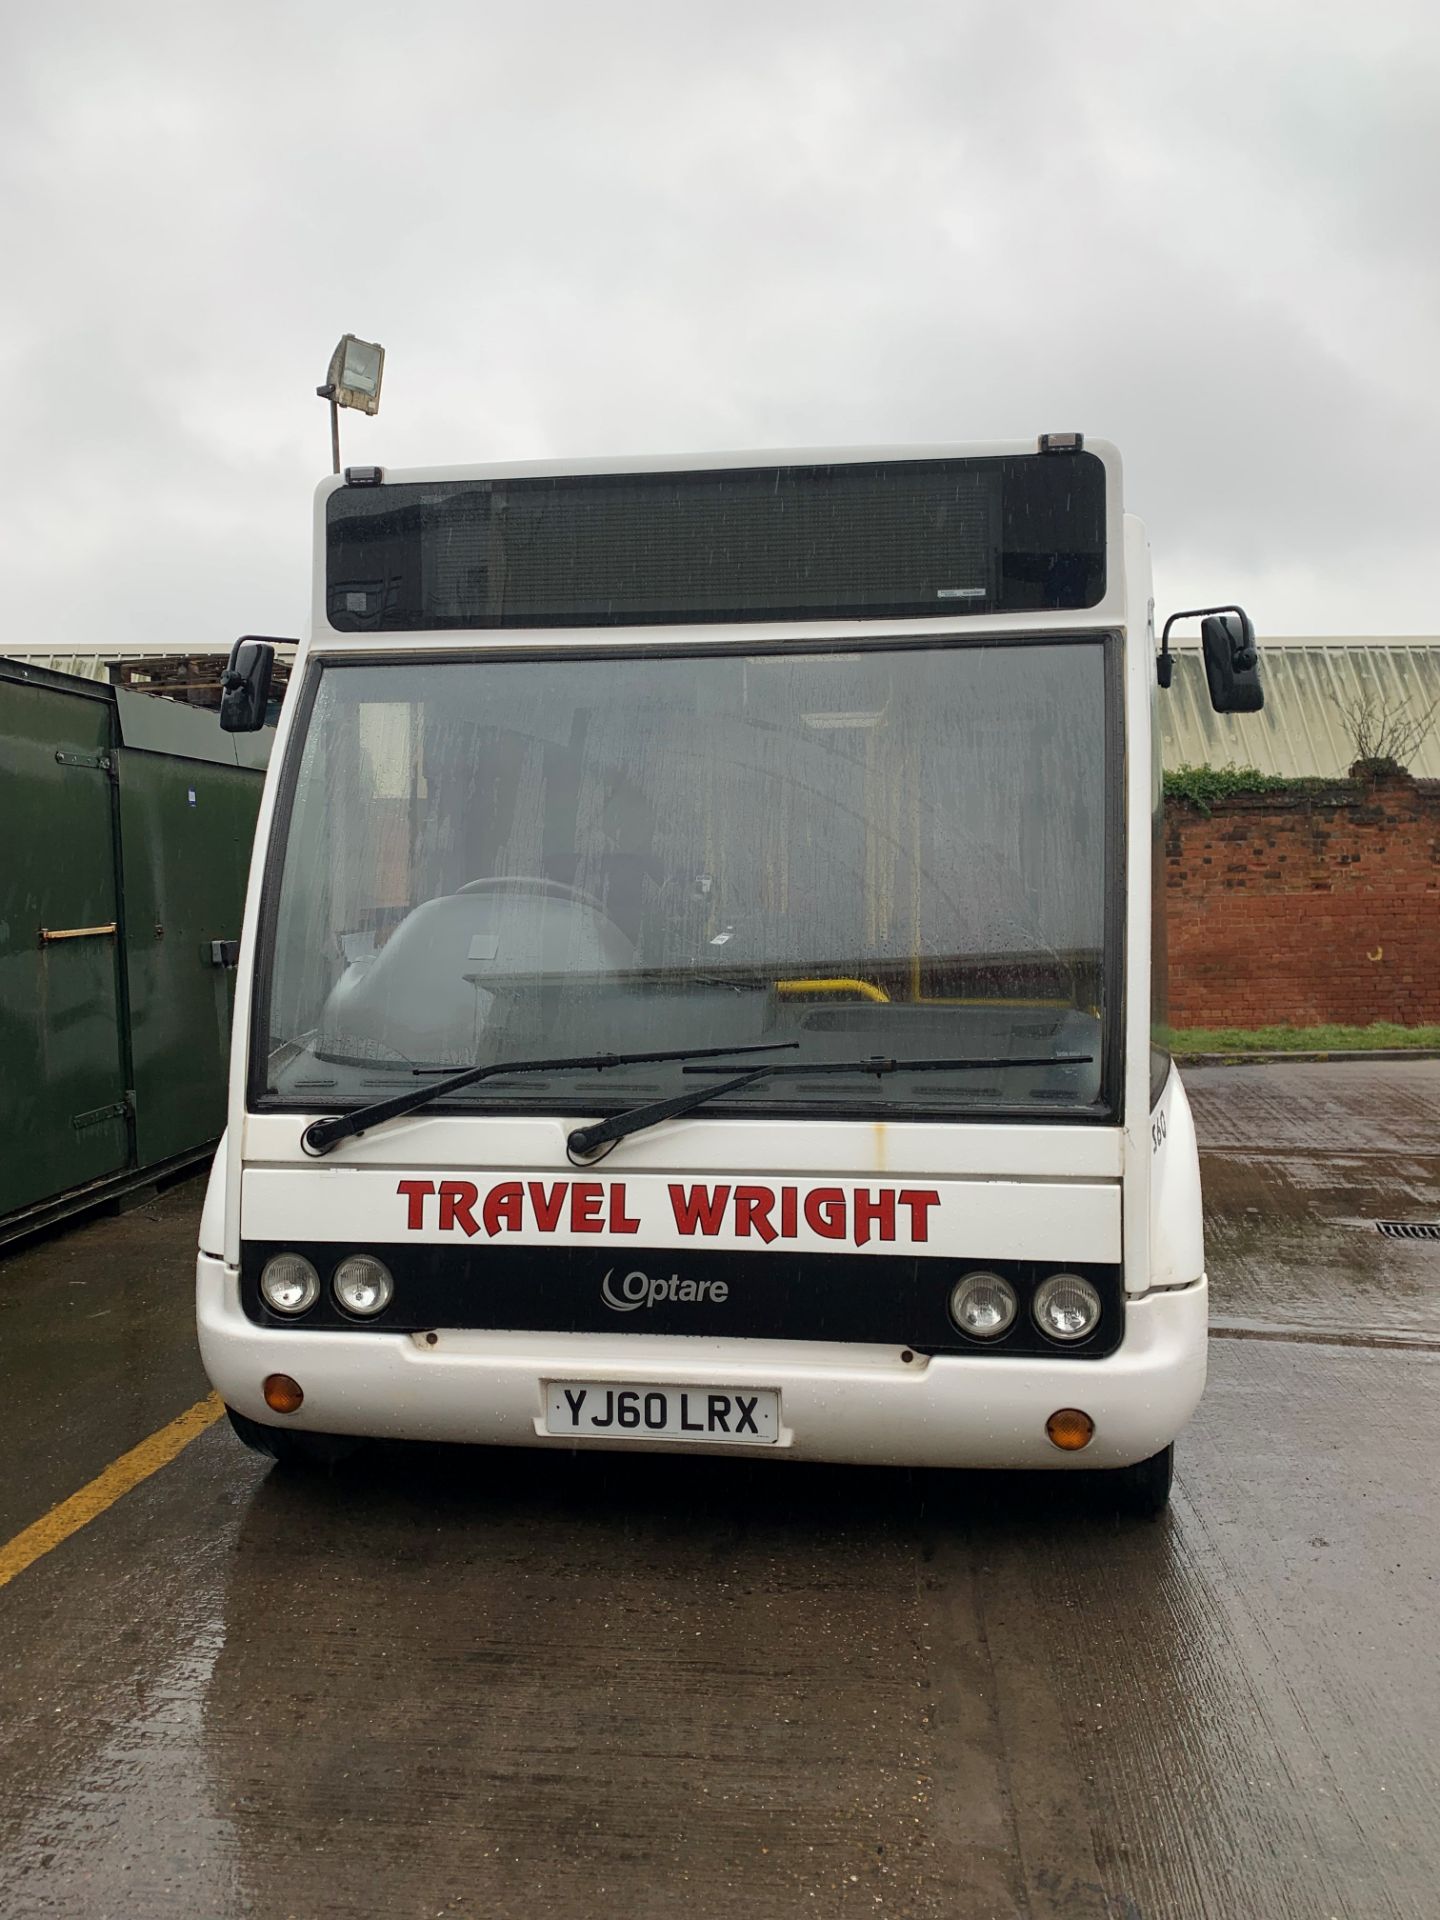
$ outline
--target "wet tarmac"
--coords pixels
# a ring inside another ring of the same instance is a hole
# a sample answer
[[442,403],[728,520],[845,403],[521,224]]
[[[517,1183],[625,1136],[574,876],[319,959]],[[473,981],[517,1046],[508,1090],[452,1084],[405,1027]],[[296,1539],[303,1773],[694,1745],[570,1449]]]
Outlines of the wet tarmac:
[[[1216,1324],[1209,1394],[1182,1444],[1172,1514],[1156,1525],[1117,1520],[1099,1499],[1023,1476],[912,1475],[718,1461],[381,1448],[325,1480],[272,1477],[219,1426],[0,1591],[0,1915],[607,1917],[761,1920],[806,1913],[1129,1920],[1440,1914],[1440,1671],[1435,1658],[1440,1495],[1428,1460],[1440,1433],[1440,1244],[1386,1238],[1375,1220],[1440,1220],[1440,1063],[1217,1067],[1187,1075],[1203,1137]],[[200,1192],[192,1182],[142,1209],[12,1253],[0,1267],[2,1540],[206,1392],[190,1339],[188,1262]]]

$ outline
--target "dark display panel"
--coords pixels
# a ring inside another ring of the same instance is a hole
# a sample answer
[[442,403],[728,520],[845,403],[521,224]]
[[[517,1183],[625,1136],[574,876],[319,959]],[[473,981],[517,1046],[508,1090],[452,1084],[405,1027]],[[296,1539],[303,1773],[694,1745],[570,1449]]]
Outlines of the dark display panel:
[[338,489],[327,502],[327,611],[332,628],[353,632],[517,628],[1076,610],[1098,605],[1105,591],[1105,472],[1096,455],[1074,454],[409,483]]

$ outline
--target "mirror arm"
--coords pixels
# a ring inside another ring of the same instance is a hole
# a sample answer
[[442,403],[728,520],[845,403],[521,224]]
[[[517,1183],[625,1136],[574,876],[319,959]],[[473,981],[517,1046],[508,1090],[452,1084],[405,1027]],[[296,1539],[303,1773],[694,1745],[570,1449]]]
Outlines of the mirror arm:
[[1156,661],[1157,683],[1163,689],[1167,689],[1172,685],[1174,657],[1169,649],[1169,637],[1172,627],[1181,620],[1231,613],[1244,616],[1241,607],[1231,605],[1178,611],[1169,616],[1162,627],[1161,649]]

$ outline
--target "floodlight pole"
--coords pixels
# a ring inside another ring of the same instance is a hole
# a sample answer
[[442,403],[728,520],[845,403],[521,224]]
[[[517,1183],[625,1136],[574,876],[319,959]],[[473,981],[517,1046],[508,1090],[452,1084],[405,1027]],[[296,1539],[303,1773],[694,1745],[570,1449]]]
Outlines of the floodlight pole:
[[339,411],[334,384],[326,384],[317,388],[317,396],[328,400],[330,411],[332,451],[332,471],[337,475],[341,472],[339,422]]
[[343,405],[374,415],[378,410],[385,355],[383,346],[376,342],[366,342],[349,333],[342,336],[331,357],[325,383],[316,389],[317,395],[330,403],[332,465],[334,474],[341,474],[339,408]]

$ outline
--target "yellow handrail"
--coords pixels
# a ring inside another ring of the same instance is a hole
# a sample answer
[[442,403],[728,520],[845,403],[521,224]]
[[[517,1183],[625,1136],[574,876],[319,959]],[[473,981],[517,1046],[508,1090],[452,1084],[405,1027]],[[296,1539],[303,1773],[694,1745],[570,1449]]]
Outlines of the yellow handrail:
[[808,993],[850,992],[877,1003],[889,1003],[890,997],[882,988],[860,979],[840,977],[776,981],[775,991],[782,996],[793,996]]

